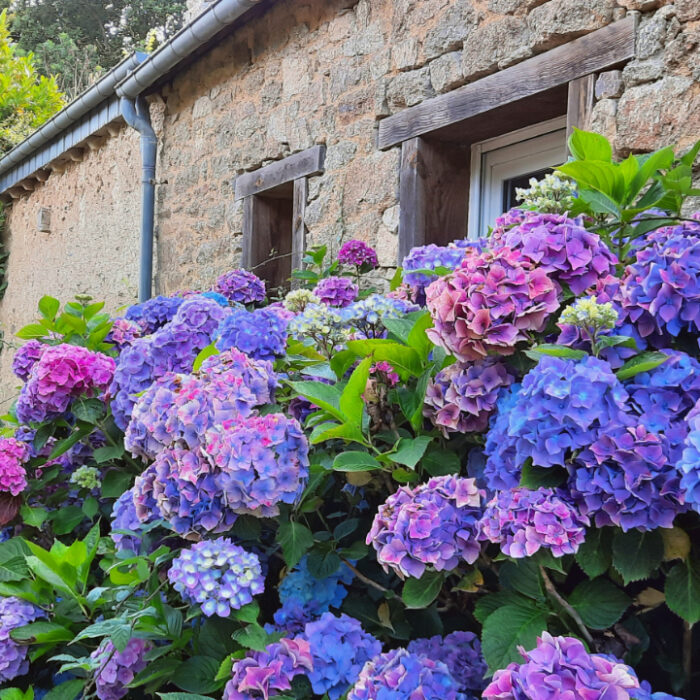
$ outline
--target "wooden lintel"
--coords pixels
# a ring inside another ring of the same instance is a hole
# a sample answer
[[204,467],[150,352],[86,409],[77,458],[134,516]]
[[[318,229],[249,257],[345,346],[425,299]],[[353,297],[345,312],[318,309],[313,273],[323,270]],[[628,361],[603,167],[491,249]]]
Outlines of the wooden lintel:
[[635,56],[636,17],[628,17],[546,52],[445,94],[432,98],[380,121],[378,136],[378,148],[386,149],[403,142],[522,99],[619,64]]
[[245,197],[258,194],[301,178],[322,173],[325,159],[325,146],[317,145],[311,148],[265,166],[253,172],[241,174],[235,181],[235,199],[239,200]]

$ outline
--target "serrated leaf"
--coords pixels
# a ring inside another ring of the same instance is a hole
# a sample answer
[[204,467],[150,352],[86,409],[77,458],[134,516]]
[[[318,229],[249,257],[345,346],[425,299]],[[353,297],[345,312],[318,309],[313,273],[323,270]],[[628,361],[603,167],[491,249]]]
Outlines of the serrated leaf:
[[612,563],[612,549],[611,545],[612,535],[612,529],[592,529],[587,529],[585,541],[580,546],[575,556],[577,562],[586,575],[590,578],[594,578],[606,572]]
[[29,644],[36,643],[44,643],[66,641],[72,640],[74,635],[70,630],[63,626],[55,623],[44,621],[37,621],[12,630],[11,635],[12,639]]
[[534,346],[525,353],[533,359],[538,360],[544,355],[570,359],[582,359],[588,355],[585,351],[572,348],[563,345],[549,344],[543,344]]
[[518,652],[518,646],[522,646],[527,649],[531,649],[535,647],[537,639],[547,628],[547,613],[532,603],[532,605],[510,604],[501,607],[489,615],[485,620],[482,631],[482,652],[491,672],[504,668],[511,662],[518,662],[522,658]]
[[579,614],[585,625],[593,629],[602,630],[607,628],[618,622],[631,602],[628,596],[610,581],[604,578],[595,578],[597,579],[582,582],[573,591],[568,601]]
[[290,386],[295,392],[326,411],[339,420],[344,422],[344,415],[340,408],[340,398],[341,394],[337,387],[319,382],[309,381],[300,381],[296,382],[289,382]]
[[344,416],[343,420],[361,427],[365,402],[363,395],[366,389],[368,379],[372,360],[368,357],[361,361],[358,366],[354,369],[340,397],[339,402],[340,408]]
[[87,679],[73,679],[56,686],[52,689],[44,696],[44,700],[74,700],[83,690]]
[[409,608],[413,608],[418,609],[427,607],[433,602],[441,590],[444,580],[444,574],[440,572],[426,571],[420,579],[412,578],[408,578],[405,583],[403,588],[402,597],[404,604]]
[[429,449],[421,460],[421,465],[424,471],[431,476],[441,476],[459,473],[461,468],[460,457],[454,452],[449,450],[433,449]]
[[512,561],[507,561],[502,563],[499,569],[499,577],[502,585],[506,588],[520,593],[529,598],[542,601],[545,597],[537,564],[529,558]]
[[94,398],[79,398],[72,403],[71,407],[71,411],[78,420],[94,425],[98,423],[105,414],[106,408],[104,404],[100,399]]
[[40,528],[48,516],[48,512],[44,509],[40,507],[32,507],[24,505],[20,507],[20,516],[25,524],[34,527]]
[[297,522],[289,521],[280,525],[277,535],[277,540],[281,545],[285,562],[290,569],[295,566],[306,552],[313,544],[313,536],[310,530],[305,526]]
[[38,305],[39,310],[44,317],[49,320],[53,320],[60,307],[60,303],[58,299],[45,295],[39,300]]
[[603,136],[594,132],[585,131],[574,127],[571,135],[568,140],[569,149],[575,158],[579,160],[592,160],[610,162],[612,159],[612,148],[609,141]]
[[664,544],[664,561],[671,561],[675,559],[685,560],[690,553],[691,547],[691,543],[690,538],[686,532],[679,527],[673,527],[671,528],[660,528]]
[[104,498],[117,498],[123,494],[129,487],[134,477],[128,472],[115,469],[111,469],[106,473],[102,483],[101,493]]
[[483,624],[490,615],[497,610],[505,605],[512,604],[529,605],[528,599],[512,591],[500,591],[488,594],[478,599],[474,608],[474,616],[477,621]]
[[193,656],[184,661],[184,662],[172,676],[171,681],[177,686],[183,690],[196,693],[205,693],[217,690],[220,683],[214,680],[219,668],[219,663],[217,660],[207,656]]
[[164,700],[213,700],[211,696],[207,696],[199,694],[194,693],[182,692],[171,692],[167,693],[157,693],[158,697]]
[[647,578],[653,573],[663,560],[664,549],[663,540],[658,530],[647,532],[641,532],[635,529],[627,532],[617,531],[613,539],[613,565],[623,578],[626,585],[631,582]]
[[428,446],[432,442],[432,438],[428,436],[421,436],[414,438],[402,438],[398,443],[396,451],[389,454],[388,457],[394,462],[408,467],[414,469],[423,456]]
[[125,450],[123,445],[115,445],[111,446],[106,446],[95,449],[93,455],[96,463],[99,464],[119,459],[124,455]]
[[692,626],[700,621],[700,568],[696,561],[678,562],[671,570],[666,579],[665,589],[666,603],[671,610]]
[[369,340],[354,340],[347,343],[349,349],[361,357],[371,357],[374,362],[384,361],[389,362],[403,380],[422,374],[423,368],[419,354],[414,349],[386,339],[371,339]]
[[615,373],[617,377],[620,381],[625,381],[635,376],[640,373],[650,371],[659,366],[668,359],[668,356],[660,352],[645,352],[637,355],[629,360],[619,369]]
[[377,469],[381,469],[381,465],[376,459],[366,452],[358,451],[348,451],[338,454],[335,458],[333,464],[333,470],[343,472],[348,472],[371,471]]

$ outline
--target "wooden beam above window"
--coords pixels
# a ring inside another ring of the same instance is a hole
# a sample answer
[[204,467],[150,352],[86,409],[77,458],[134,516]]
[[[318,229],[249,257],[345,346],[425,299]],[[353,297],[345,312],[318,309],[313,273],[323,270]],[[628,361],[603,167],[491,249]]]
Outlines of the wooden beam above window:
[[304,177],[321,174],[323,170],[325,155],[325,146],[317,145],[311,148],[265,166],[253,172],[241,174],[235,181],[235,199],[239,200],[250,195],[257,195]]
[[466,120],[489,111],[552,89],[596,72],[608,69],[634,57],[635,49],[636,18],[628,17],[546,52],[445,94],[425,101],[379,122],[378,148],[386,149],[408,140]]

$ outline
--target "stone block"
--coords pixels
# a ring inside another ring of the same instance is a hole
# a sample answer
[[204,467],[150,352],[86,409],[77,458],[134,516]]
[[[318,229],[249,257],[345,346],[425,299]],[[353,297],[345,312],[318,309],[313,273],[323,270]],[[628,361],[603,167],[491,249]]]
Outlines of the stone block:
[[694,21],[700,19],[700,2],[697,0],[675,0],[675,6],[677,18],[683,22]]
[[623,70],[622,75],[623,81],[626,87],[647,83],[660,79],[663,75],[664,71],[664,62],[662,56],[657,56],[641,61],[634,60],[627,64]]
[[392,64],[394,69],[400,71],[412,70],[419,66],[419,43],[415,37],[409,37],[404,40],[395,44],[392,48]]
[[602,99],[619,97],[622,93],[624,86],[622,78],[622,72],[618,70],[602,72],[598,77],[595,84],[595,96],[598,100]]
[[433,96],[434,93],[430,79],[430,69],[426,67],[421,69],[399,74],[390,81],[387,91],[387,98],[390,109],[395,110],[415,105],[429,97]]
[[462,72],[465,79],[471,81],[490,73],[518,62],[532,55],[532,44],[529,30],[525,20],[518,17],[507,16],[478,27],[470,36],[469,41],[465,43],[462,58]]
[[457,87],[464,82],[464,75],[462,69],[462,53],[458,50],[439,57],[432,61],[429,65],[431,82],[436,93],[446,92]]
[[457,0],[444,14],[440,16],[434,28],[427,32],[424,43],[424,52],[427,61],[454,50],[463,48],[463,44],[475,27],[475,13],[472,5],[464,0]]

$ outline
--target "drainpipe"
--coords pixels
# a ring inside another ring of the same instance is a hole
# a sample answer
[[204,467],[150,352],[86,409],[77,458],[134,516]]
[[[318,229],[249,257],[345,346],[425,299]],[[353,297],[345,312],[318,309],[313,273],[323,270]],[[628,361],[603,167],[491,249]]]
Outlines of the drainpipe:
[[148,107],[143,97],[139,96],[134,99],[122,97],[120,101],[121,113],[128,125],[137,130],[140,134],[142,174],[142,189],[140,251],[139,286],[139,302],[143,302],[152,297],[154,219],[155,207],[155,177],[157,146],[157,138],[152,126]]

